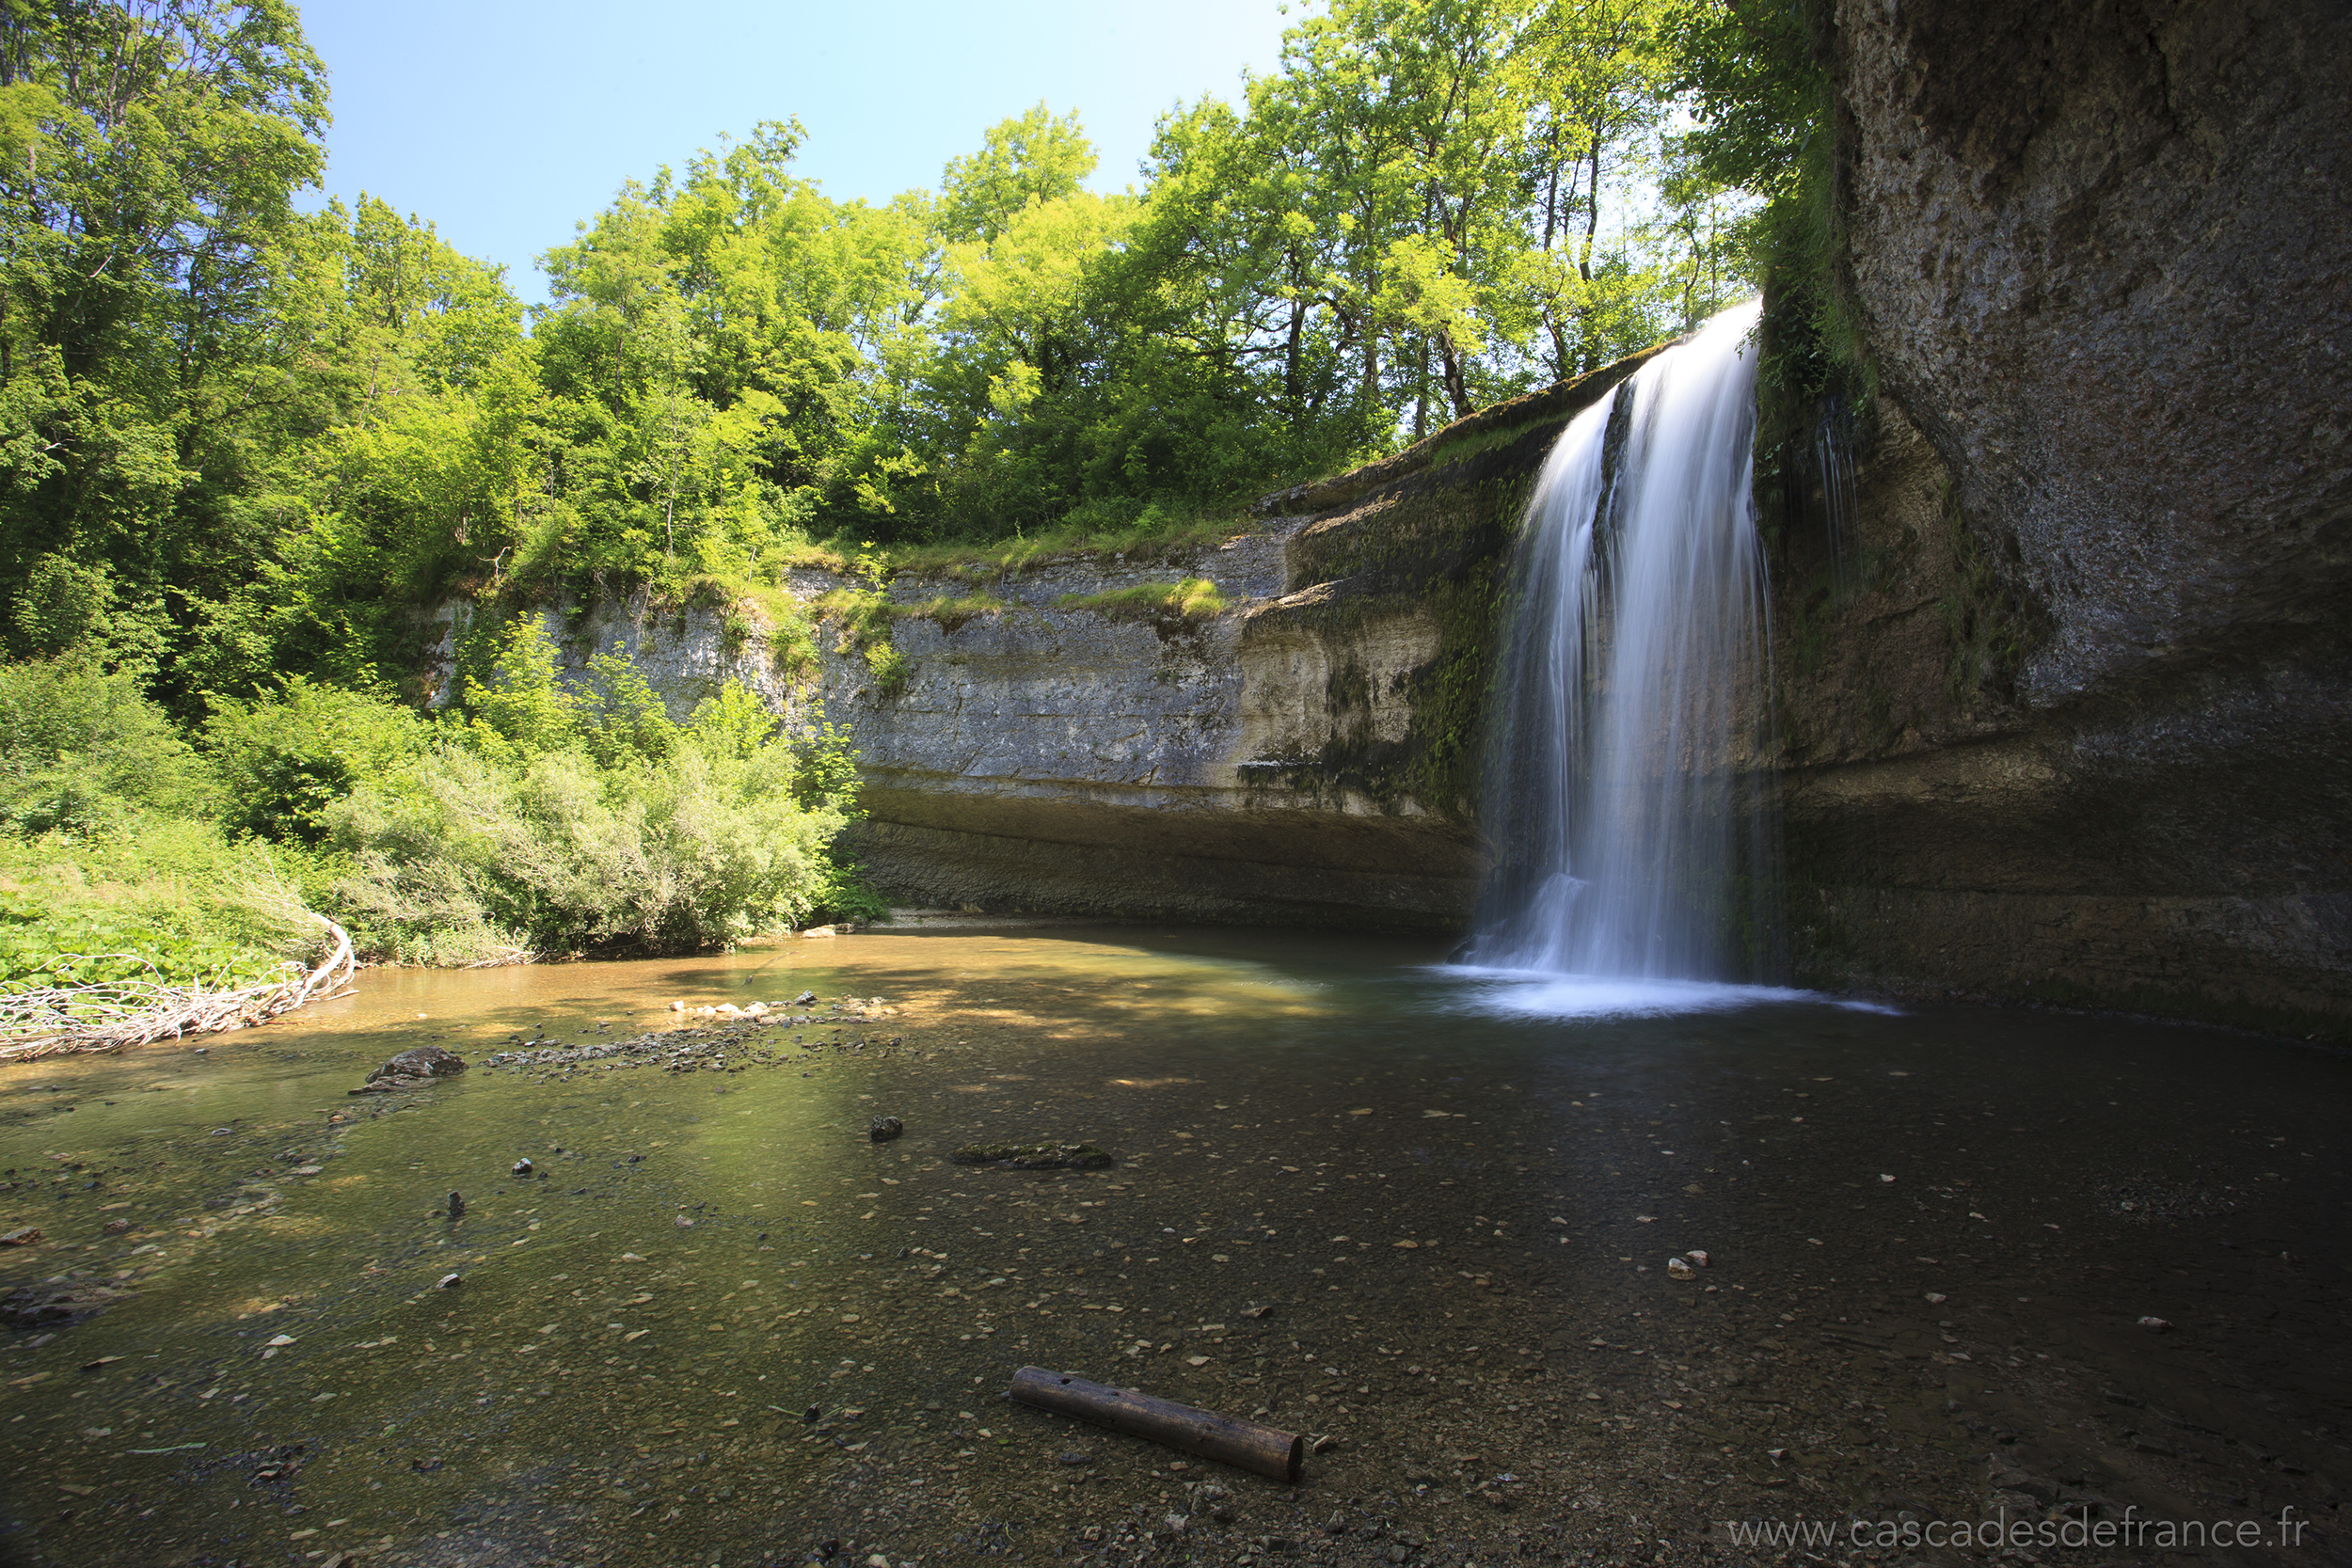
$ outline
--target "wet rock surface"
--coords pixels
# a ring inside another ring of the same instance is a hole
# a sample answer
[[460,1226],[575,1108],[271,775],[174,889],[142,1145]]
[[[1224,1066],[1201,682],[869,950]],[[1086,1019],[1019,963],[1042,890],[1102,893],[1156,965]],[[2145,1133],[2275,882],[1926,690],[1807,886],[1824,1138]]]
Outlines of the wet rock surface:
[[2199,665],[2231,643],[2246,651],[2289,627],[2329,620],[2352,579],[2352,446],[2342,417],[2352,384],[2352,305],[2337,261],[2352,214],[2352,192],[2330,174],[2352,156],[2352,18],[2323,0],[2246,6],[2156,4],[2124,10],[2081,0],[1988,0],[1966,12],[1839,6],[1840,75],[1851,113],[1852,287],[1884,385],[1945,458],[1991,568],[2020,590],[2032,623],[2016,685],[2030,707],[2125,689],[2165,665]]
[[[0,1222],[40,1217],[80,1245],[107,1203],[135,1222],[72,1265],[138,1297],[69,1327],[0,1333],[0,1370],[27,1420],[0,1426],[0,1465],[91,1490],[7,1495],[0,1541],[28,1562],[108,1565],[316,1551],[386,1562],[800,1563],[829,1542],[842,1559],[1368,1563],[1772,1561],[1729,1528],[1809,1519],[1847,1532],[1829,1562],[1995,1560],[1855,1544],[1851,1532],[1984,1520],[2311,1519],[2300,1547],[2237,1553],[2248,1562],[2333,1561],[2351,1463],[2339,1413],[2352,1386],[2342,1257],[2352,1072],[2340,1059],[2252,1039],[2106,1021],[1963,1009],[1888,1017],[1816,1006],[1564,1024],[1480,1013],[1402,949],[1380,970],[1356,946],[1283,938],[973,935],[829,943],[827,971],[889,998],[901,1048],[792,1050],[774,1071],[628,1072],[608,1050],[676,994],[682,965],[644,966],[642,1011],[587,991],[581,972],[467,978],[388,1012],[490,1015],[442,1029],[474,1059],[517,1025],[533,1057],[442,1085],[424,1117],[388,1096],[330,1127],[321,1108],[385,1043],[306,1025],[304,1052],[219,1052],[200,1078],[104,1058],[72,1065],[81,1111],[0,1080]],[[1291,1488],[1003,1402],[1011,1370],[1033,1363],[1310,1434],[1306,1481]],[[1078,1122],[1120,1154],[1115,1170],[975,1170],[944,1157],[958,1144],[1046,1142]],[[60,1266],[42,1249],[0,1256],[0,1288],[40,1284]],[[920,1138],[868,1142],[876,1103],[914,1119]],[[2150,1546],[2036,1560],[2186,1564]],[[496,1000],[532,979],[576,999],[567,1009]],[[718,983],[763,958],[698,965]],[[526,1148],[538,1174],[492,1180]],[[433,1211],[463,1180],[461,1222]]]
[[1797,955],[1820,982],[2112,1006],[2343,1039],[2352,1037],[2352,825],[2341,760],[2352,748],[2352,647],[2341,611],[2352,580],[2352,301],[2339,261],[2352,218],[2352,185],[2331,173],[2352,162],[2352,13],[2325,3],[1889,7],[1851,2],[1834,8],[1850,296],[1880,384],[1879,406],[1854,436],[1862,460],[1843,551],[1833,550],[1819,496],[1780,520],[1773,571]]
[[401,1052],[370,1073],[366,1084],[348,1094],[390,1093],[430,1085],[435,1080],[465,1072],[468,1064],[455,1053],[438,1045],[428,1045]]

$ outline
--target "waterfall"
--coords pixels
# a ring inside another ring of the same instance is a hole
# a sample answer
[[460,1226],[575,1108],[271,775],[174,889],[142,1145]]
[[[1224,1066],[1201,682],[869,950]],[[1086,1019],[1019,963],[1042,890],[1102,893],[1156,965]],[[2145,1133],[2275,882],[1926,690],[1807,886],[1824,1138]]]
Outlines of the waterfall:
[[1761,307],[1754,302],[1720,314],[1574,420],[1558,439],[1539,477],[1523,529],[1492,717],[1486,831],[1495,863],[1463,961],[1487,968],[1625,981],[1745,979],[1771,966],[1762,953],[1774,858],[1755,766],[1769,744],[1769,649],[1766,574],[1751,501],[1756,353],[1751,339]]

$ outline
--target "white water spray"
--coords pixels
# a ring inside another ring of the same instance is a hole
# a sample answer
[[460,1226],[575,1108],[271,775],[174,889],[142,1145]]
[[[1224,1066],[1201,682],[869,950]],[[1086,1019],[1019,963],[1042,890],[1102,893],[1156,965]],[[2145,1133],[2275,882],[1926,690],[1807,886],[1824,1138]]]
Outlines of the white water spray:
[[1774,857],[1754,775],[1768,736],[1769,650],[1766,577],[1751,501],[1756,302],[1722,313],[1572,422],[1551,450],[1529,509],[1495,711],[1486,826],[1495,857],[1477,933],[1461,956],[1477,966],[1627,980],[1734,980],[1760,970]]

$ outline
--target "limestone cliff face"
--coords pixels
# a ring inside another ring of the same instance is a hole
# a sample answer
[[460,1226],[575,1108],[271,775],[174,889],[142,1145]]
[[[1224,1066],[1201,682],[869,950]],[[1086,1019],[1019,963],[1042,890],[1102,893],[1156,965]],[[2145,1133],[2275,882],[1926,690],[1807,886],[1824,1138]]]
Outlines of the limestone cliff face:
[[[1071,562],[1002,576],[985,585],[1007,608],[948,624],[918,617],[898,622],[893,642],[912,667],[893,693],[829,631],[821,689],[828,713],[854,728],[871,813],[858,847],[877,883],[922,904],[1101,915],[1454,932],[1468,920],[1481,863],[1470,817],[1501,562],[1541,455],[1565,421],[1631,372],[1637,359],[1479,418],[1375,468],[1268,499],[1257,522],[1211,550],[1150,562]],[[1121,589],[1195,577],[1215,580],[1232,608],[1201,619],[1135,620],[1082,602]],[[910,607],[963,587],[900,578],[890,595]]]
[[[766,627],[739,614],[709,609],[656,610],[639,598],[543,608],[535,613],[558,651],[562,675],[575,683],[585,681],[590,657],[614,652],[629,659],[664,701],[675,719],[685,720],[699,702],[733,680],[755,690],[778,713],[797,721],[808,710],[808,689],[791,677],[774,657]],[[463,600],[437,605],[418,627],[420,650],[417,678],[420,693],[429,706],[439,707],[455,694],[459,643],[472,624],[477,607]]]
[[1848,0],[1836,10],[1852,289],[1882,381],[1847,560],[1793,527],[1782,568],[1785,788],[1799,957],[1815,978],[2070,1000],[2289,1027],[2340,1029],[2352,1021],[2352,658],[2345,623],[2352,554],[2352,11],[2321,4],[1994,4],[1950,8]]
[[2352,421],[2344,398],[2352,327],[2352,11],[2326,0],[1990,0],[1962,8],[1851,0],[1839,8],[1843,95],[1849,110],[1851,281],[1884,387],[1950,467],[1962,511],[2030,610],[2035,634],[2015,678],[2021,699],[2038,709],[2148,679],[2272,629],[2332,620],[2352,571]]
[[[1375,800],[1360,789],[1318,787],[1283,767],[1354,724],[1400,735],[1411,717],[1397,701],[1349,705],[1332,688],[1333,671],[1355,670],[1367,690],[1388,691],[1435,652],[1423,611],[1410,602],[1389,607],[1334,637],[1300,627],[1288,607],[1303,518],[1279,518],[1198,555],[1133,563],[1081,561],[1034,567],[986,585],[1007,608],[948,624],[918,616],[897,622],[893,644],[908,664],[902,686],[890,692],[828,632],[822,688],[827,711],[854,728],[870,817],[858,845],[870,877],[900,896],[930,905],[1134,917],[1380,927],[1442,925],[1458,920],[1467,894],[1462,831],[1411,799]],[[1083,600],[1185,578],[1211,578],[1233,608],[1199,618],[1139,616]],[[943,585],[902,577],[890,589],[895,601],[917,606]]]

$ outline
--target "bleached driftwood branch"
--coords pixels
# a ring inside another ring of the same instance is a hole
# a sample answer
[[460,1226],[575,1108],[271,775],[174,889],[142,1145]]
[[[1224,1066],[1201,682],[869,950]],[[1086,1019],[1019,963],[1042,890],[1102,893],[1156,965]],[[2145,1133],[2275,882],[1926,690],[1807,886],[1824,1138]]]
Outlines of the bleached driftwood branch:
[[165,1038],[227,1031],[257,1024],[334,992],[356,974],[356,959],[349,936],[340,925],[326,916],[305,911],[323,926],[328,953],[314,968],[289,963],[283,979],[215,990],[199,984],[172,985],[157,977],[27,989],[0,995],[0,1061],[22,1060],[64,1053],[111,1051]]

